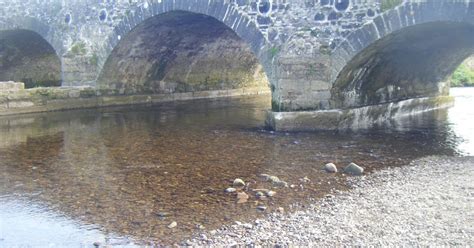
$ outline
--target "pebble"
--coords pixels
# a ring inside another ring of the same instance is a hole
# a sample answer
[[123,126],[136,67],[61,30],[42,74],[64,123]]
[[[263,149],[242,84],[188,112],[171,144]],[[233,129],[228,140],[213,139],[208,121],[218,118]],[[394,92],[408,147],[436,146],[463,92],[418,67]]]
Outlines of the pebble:
[[233,186],[236,187],[241,187],[245,186],[245,183],[242,179],[238,178],[233,181]]
[[259,198],[265,195],[264,193],[259,191],[259,192],[256,193],[256,196]]
[[[334,191],[301,210],[284,215],[270,214],[252,223],[255,228],[249,229],[238,225],[236,229],[222,229],[203,244],[213,247],[228,247],[231,243],[238,246],[265,247],[294,247],[305,246],[320,247],[361,246],[376,247],[409,246],[460,246],[469,247],[472,243],[472,219],[470,215],[472,198],[469,189],[474,188],[474,157],[430,157],[415,161],[413,166],[383,169],[362,177],[347,177],[348,191]],[[284,212],[284,208],[278,207],[275,212]],[[238,234],[234,236],[227,233]]]
[[337,173],[338,170],[337,169],[336,165],[333,163],[327,163],[324,167],[325,171],[329,173]]
[[346,167],[344,168],[344,172],[348,174],[357,175],[362,175],[364,171],[364,169],[356,164],[355,163],[351,163]]
[[252,229],[253,227],[253,225],[249,223],[246,223],[242,225],[244,228],[248,229]]
[[177,226],[177,222],[174,221],[168,225],[168,229],[169,227],[171,229],[176,227]]
[[163,218],[168,216],[169,214],[165,212],[159,212],[158,211],[157,216]]
[[228,188],[224,191],[227,193],[233,193],[237,191],[235,188],[229,187],[231,188]]
[[244,192],[238,192],[237,195],[237,203],[243,203],[247,202],[249,198],[248,194],[247,194]]
[[99,242],[94,242],[93,245],[94,247],[98,247],[102,244]]
[[277,193],[274,191],[268,191],[267,194],[268,197],[272,197]]
[[270,182],[275,186],[282,187],[288,187],[288,183],[282,180],[276,176],[274,176],[267,174],[260,174],[259,177],[260,177],[264,180]]
[[261,205],[257,206],[258,211],[259,210],[264,211],[268,208],[267,207],[263,205]]

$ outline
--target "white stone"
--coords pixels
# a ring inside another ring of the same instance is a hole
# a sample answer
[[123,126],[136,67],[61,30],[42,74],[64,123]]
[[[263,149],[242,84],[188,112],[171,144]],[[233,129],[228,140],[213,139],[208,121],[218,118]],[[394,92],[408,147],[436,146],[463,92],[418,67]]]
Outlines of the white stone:
[[174,221],[168,225],[168,229],[169,227],[171,229],[176,227],[177,226],[177,222]]
[[245,185],[245,183],[242,179],[238,178],[233,181],[233,186],[238,187],[246,186]]
[[227,193],[232,193],[236,192],[236,189],[231,187],[229,188],[228,188],[224,191]]
[[337,168],[335,164],[331,163],[327,163],[324,167],[325,171],[331,173],[337,173]]

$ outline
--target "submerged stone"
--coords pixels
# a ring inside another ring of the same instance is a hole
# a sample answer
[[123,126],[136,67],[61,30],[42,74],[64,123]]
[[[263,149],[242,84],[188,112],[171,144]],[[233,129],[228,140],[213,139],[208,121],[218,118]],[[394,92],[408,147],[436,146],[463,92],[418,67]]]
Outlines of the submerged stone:
[[345,169],[344,167],[344,172],[348,174],[357,175],[362,175],[364,171],[364,169],[356,164],[354,163],[350,163]]
[[236,189],[231,187],[232,188],[228,188],[224,191],[227,193],[232,193],[236,192]]
[[176,227],[177,226],[177,222],[174,221],[168,225],[168,229],[169,227],[171,229]]

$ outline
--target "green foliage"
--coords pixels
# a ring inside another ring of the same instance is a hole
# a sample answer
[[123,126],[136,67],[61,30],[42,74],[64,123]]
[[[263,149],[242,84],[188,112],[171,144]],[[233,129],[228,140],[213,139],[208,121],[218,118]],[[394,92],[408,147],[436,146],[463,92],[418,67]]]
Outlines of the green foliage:
[[272,58],[276,57],[279,52],[280,51],[278,47],[272,47],[271,49],[270,47],[269,53],[271,58]]
[[470,86],[470,87],[474,86],[474,70],[470,69],[466,64],[461,64],[456,70],[451,77],[451,86],[455,87],[459,87]]
[[381,4],[380,8],[382,12],[384,12],[388,10],[392,9],[399,5],[404,1],[402,0],[381,0]]
[[83,55],[87,53],[86,46],[87,45],[83,42],[77,42],[71,47],[70,52],[75,55]]
[[22,78],[20,81],[24,83],[26,89],[41,87],[57,87],[61,86],[61,81],[52,79],[50,80],[45,79],[40,81],[35,81],[31,78]]
[[90,64],[93,65],[97,65],[98,63],[98,58],[97,54],[94,53],[90,59],[89,60]]

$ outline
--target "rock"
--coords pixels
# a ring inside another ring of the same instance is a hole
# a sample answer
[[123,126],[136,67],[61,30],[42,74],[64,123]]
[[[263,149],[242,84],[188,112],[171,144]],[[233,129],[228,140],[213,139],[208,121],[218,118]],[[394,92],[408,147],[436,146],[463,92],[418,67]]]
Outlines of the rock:
[[233,186],[236,187],[241,187],[245,186],[245,183],[242,179],[238,178],[233,181]]
[[364,171],[364,169],[356,164],[355,163],[351,163],[346,167],[344,168],[344,172],[348,174],[357,175],[362,175]]
[[257,205],[257,209],[261,211],[265,211],[267,208],[267,207],[263,205],[259,205],[258,207]]
[[305,178],[301,178],[300,181],[300,182],[305,183],[309,183],[311,180],[307,177],[303,177]]
[[267,174],[261,174],[258,176],[264,180],[264,181],[268,181],[271,176]]
[[196,228],[200,230],[204,230],[205,228],[206,227],[201,224],[197,224],[196,227]]
[[165,212],[158,212],[157,215],[159,217],[164,218],[168,216],[169,214]]
[[244,192],[238,192],[237,195],[237,203],[243,203],[247,202],[249,198],[248,194],[247,194]]
[[94,242],[93,245],[94,247],[98,247],[102,244],[99,242]]
[[236,192],[236,189],[231,187],[229,188],[228,188],[224,191],[227,193],[232,193]]
[[282,214],[285,212],[284,208],[282,207],[278,207],[277,211]]
[[246,223],[242,225],[244,228],[248,229],[252,229],[253,227],[253,225],[249,223]]
[[171,229],[176,227],[177,226],[177,222],[174,221],[168,225],[168,229],[169,227]]
[[271,176],[268,178],[268,182],[269,181],[273,183],[276,182],[280,182],[281,180],[276,176]]
[[267,194],[268,197],[272,197],[277,193],[274,191],[268,191]]
[[264,193],[259,191],[259,192],[256,193],[256,197],[260,198],[261,197],[266,195]]
[[281,187],[288,187],[288,183],[280,179],[276,176],[269,175],[267,174],[260,174],[259,176],[264,180],[272,183],[273,185]]
[[336,168],[335,164],[332,163],[328,163],[324,166],[324,170],[329,173],[337,173],[337,166]]

